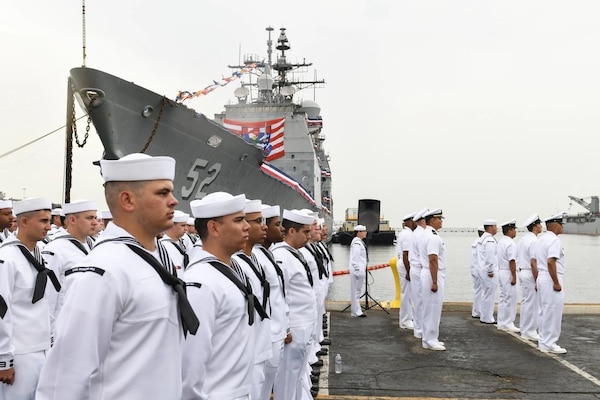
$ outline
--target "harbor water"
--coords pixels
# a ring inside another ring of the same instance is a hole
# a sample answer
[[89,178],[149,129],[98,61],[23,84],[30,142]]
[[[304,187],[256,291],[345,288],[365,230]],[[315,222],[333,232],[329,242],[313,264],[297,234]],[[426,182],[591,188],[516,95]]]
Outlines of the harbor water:
[[[565,253],[565,268],[564,287],[566,303],[600,303],[600,291],[598,287],[600,280],[600,236],[570,235],[560,235]],[[445,246],[447,263],[444,302],[472,302],[472,281],[470,273],[470,253],[471,245],[477,237],[477,232],[450,228],[439,231]],[[378,301],[387,301],[395,299],[395,280],[390,267],[370,271],[367,275],[369,295]],[[334,281],[329,290],[328,300],[337,301],[350,301],[350,284],[349,275],[334,275]],[[374,246],[369,246],[369,266],[388,263],[396,254],[395,246]],[[334,265],[334,271],[348,270],[349,247],[338,244],[331,244],[330,249],[335,260]],[[515,239],[516,243],[525,232],[519,231]],[[503,236],[499,233],[496,237],[497,241]]]

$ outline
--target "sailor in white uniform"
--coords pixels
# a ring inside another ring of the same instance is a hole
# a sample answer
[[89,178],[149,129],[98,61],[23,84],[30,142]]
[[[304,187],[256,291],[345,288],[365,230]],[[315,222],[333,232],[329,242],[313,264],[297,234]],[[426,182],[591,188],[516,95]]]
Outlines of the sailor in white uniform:
[[[246,220],[250,226],[248,233],[248,239],[241,250],[235,253],[231,258],[236,260],[248,278],[253,289],[254,294],[268,315],[271,311],[270,294],[271,288],[265,270],[253,252],[254,246],[263,243],[266,236],[267,226],[263,223],[262,208],[262,202],[258,200],[247,200],[244,209]],[[272,357],[270,318],[261,318],[256,312],[255,321],[253,325],[254,335],[254,348],[255,356],[252,371],[252,399],[259,399],[265,382],[265,375],[266,361]]]
[[101,160],[100,164],[105,185],[106,201],[114,218],[98,240],[89,255],[65,273],[67,294],[56,323],[56,341],[42,370],[35,400],[127,399],[132,400],[163,399],[181,400],[181,343],[185,334],[197,332],[198,321],[185,296],[184,283],[174,275],[175,270],[164,247],[156,239],[157,235],[171,227],[175,207],[178,203],[173,194],[173,180],[175,172],[175,160],[170,157],[153,157],[143,154],[130,154],[118,160]]
[[497,222],[492,219],[488,219],[483,222],[485,233],[481,236],[477,250],[477,254],[479,266],[479,271],[482,287],[482,295],[480,311],[480,323],[491,324],[496,323],[494,316],[494,307],[495,299],[498,283],[497,243],[494,236],[497,232]]
[[64,233],[63,221],[65,216],[63,211],[61,207],[55,208],[51,210],[51,228],[48,234],[48,240],[52,240],[52,239],[59,231]]
[[11,228],[13,217],[12,207],[13,207],[11,200],[0,200],[0,244],[5,240],[11,236],[13,236],[9,229]]
[[[74,265],[85,257],[91,250],[93,243],[90,237],[95,233],[97,222],[96,217],[97,205],[95,201],[87,200],[79,200],[63,204],[62,208],[65,214],[64,223],[65,231],[60,231],[54,236],[53,240],[44,247],[42,254],[49,268],[54,271],[61,285],[65,288],[65,271],[71,269]],[[58,315],[64,299],[66,289],[62,289],[56,297],[50,293],[48,297],[51,316],[54,329],[54,321]]]
[[312,349],[312,335],[317,317],[316,296],[313,287],[315,278],[312,274],[307,262],[299,251],[308,241],[314,217],[299,210],[284,210],[282,224],[285,231],[284,241],[272,245],[272,251],[278,264],[282,270],[285,278],[286,299],[289,309],[289,329],[291,336],[290,342],[285,345],[283,358],[280,363],[274,389],[275,400],[301,400],[305,394],[301,379],[307,374],[309,353]]
[[527,228],[528,232],[522,237],[518,244],[517,251],[517,265],[519,272],[519,280],[522,292],[519,320],[522,338],[529,340],[537,341],[539,337],[537,332],[538,328],[539,312],[539,301],[536,280],[538,275],[537,262],[535,255],[535,249],[537,241],[537,237],[542,231],[541,221],[537,213],[532,215],[524,222],[523,226]]
[[[270,286],[270,321],[271,337],[272,357],[266,361],[265,370],[265,382],[258,400],[266,400],[270,399],[277,371],[283,356],[284,344],[292,339],[288,331],[289,321],[289,309],[285,299],[285,280],[283,272],[269,249],[274,243],[280,243],[283,239],[283,234],[280,217],[280,207],[262,204],[262,215],[267,226],[266,237],[262,244],[255,245],[252,252],[264,270],[266,278]],[[274,398],[281,398],[277,393]]]
[[252,382],[252,370],[256,356],[254,348],[255,336],[253,325],[266,316],[254,294],[258,290],[251,287],[248,278],[232,255],[244,247],[248,239],[249,225],[245,218],[245,198],[243,194],[235,196],[224,192],[216,192],[206,195],[202,200],[195,200],[190,203],[196,226],[204,247],[195,253],[185,272],[189,300],[200,319],[200,328],[195,336],[188,336],[183,345],[183,400],[210,399],[224,399],[247,400],[251,398]]
[[367,253],[367,249],[364,240],[367,235],[367,231],[365,225],[356,225],[354,228],[355,236],[350,245],[349,268],[350,274],[351,308],[351,317],[366,317],[361,308],[360,301],[362,286],[365,280],[366,276],[368,258]]
[[480,318],[480,311],[482,295],[482,288],[481,281],[479,273],[479,264],[477,254],[477,247],[480,241],[481,237],[485,231],[482,225],[477,228],[478,238],[474,240],[471,246],[470,261],[470,270],[473,283],[473,292],[472,317],[475,318]]
[[[51,209],[52,205],[49,198],[30,198],[14,203],[14,209],[18,224],[18,234],[5,239],[0,248],[0,399],[13,400],[33,400],[41,369],[51,344],[51,332],[49,308],[46,296],[50,291],[60,290],[60,285],[54,274],[46,268],[37,243],[45,237],[50,229]],[[53,284],[47,285],[48,279]]]
[[517,309],[517,299],[518,295],[517,288],[517,272],[516,267],[517,247],[513,237],[516,237],[516,220],[511,220],[501,224],[503,235],[498,244],[498,253],[499,283],[500,291],[498,303],[497,324],[497,329],[516,333],[521,332],[519,328],[515,326],[515,321]]
[[541,236],[535,249],[538,271],[537,284],[540,300],[539,334],[538,347],[539,351],[560,354],[567,353],[566,349],[557,344],[560,337],[562,317],[564,305],[564,278],[565,268],[564,251],[561,241],[558,237],[563,231],[563,215],[561,213],[545,219],[547,232]]
[[397,255],[397,269],[400,280],[400,286],[401,290],[399,316],[399,327],[402,329],[414,329],[413,318],[413,306],[410,287],[411,279],[409,255],[410,244],[413,232],[417,225],[413,220],[414,212],[403,217],[403,227],[398,235],[396,251]]
[[162,238],[160,240],[167,250],[171,259],[175,265],[176,269],[181,270],[182,273],[189,263],[189,257],[186,246],[182,240],[185,235],[185,227],[189,218],[189,214],[176,210],[174,214],[173,221],[174,222],[173,227],[166,231]]
[[414,215],[413,220],[417,225],[413,232],[409,250],[409,260],[411,271],[411,296],[413,300],[413,324],[414,328],[413,335],[417,338],[422,338],[422,328],[423,312],[422,291],[421,278],[422,264],[419,247],[419,245],[425,232],[426,223],[423,217],[424,214],[429,211],[429,208],[423,208]]
[[439,340],[439,326],[441,318],[442,306],[445,287],[445,280],[446,260],[444,244],[438,232],[442,227],[442,222],[443,216],[442,209],[434,209],[427,212],[423,215],[427,225],[420,250],[421,254],[427,256],[422,261],[421,281],[422,287],[423,309],[422,347],[426,349],[441,351],[446,350],[444,343]]

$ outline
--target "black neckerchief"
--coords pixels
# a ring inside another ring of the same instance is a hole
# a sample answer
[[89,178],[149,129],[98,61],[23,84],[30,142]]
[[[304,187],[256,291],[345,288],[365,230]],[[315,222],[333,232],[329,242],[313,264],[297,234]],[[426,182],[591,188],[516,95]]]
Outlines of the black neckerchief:
[[269,260],[275,269],[276,272],[279,278],[281,283],[283,296],[285,297],[285,282],[282,270],[281,269],[278,265],[271,252],[262,246],[257,247],[260,249]]
[[255,262],[254,257],[248,257],[244,252],[240,252],[235,254],[239,256],[239,257],[247,263],[258,278],[260,282],[263,289],[263,299],[262,306],[264,310],[267,310],[267,305],[269,304],[270,290],[270,285],[266,278],[264,270],[259,271],[259,270]]

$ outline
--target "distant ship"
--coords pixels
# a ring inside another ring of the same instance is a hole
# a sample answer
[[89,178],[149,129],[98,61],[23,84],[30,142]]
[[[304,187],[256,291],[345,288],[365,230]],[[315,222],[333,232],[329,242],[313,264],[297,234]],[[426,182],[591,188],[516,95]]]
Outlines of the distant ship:
[[[244,193],[249,199],[261,199],[265,204],[276,205],[289,209],[309,209],[318,212],[324,217],[331,233],[333,204],[329,157],[324,148],[323,122],[318,104],[313,100],[299,100],[295,94],[302,89],[318,87],[325,81],[295,79],[301,75],[294,72],[312,65],[306,63],[296,64],[288,62],[286,51],[290,49],[285,28],[281,28],[276,45],[276,60],[270,60],[273,52],[271,36],[272,28],[268,27],[267,61],[254,55],[245,56],[243,66],[229,66],[235,71],[231,79],[242,83],[234,92],[238,104],[226,105],[224,112],[215,116],[214,120],[183,105],[181,99],[175,101],[102,71],[84,67],[72,69],[69,81],[70,92],[68,110],[72,109],[75,98],[88,113],[104,147],[103,159],[116,159],[130,153],[141,152],[153,155],[168,155],[176,159],[175,195],[180,201],[179,209],[189,212],[189,202],[203,197],[210,192],[225,191],[235,194]],[[224,86],[228,81],[214,85]]]
[[600,201],[598,196],[591,196],[589,203],[583,198],[569,196],[570,199],[587,210],[585,213],[573,214],[565,214],[563,217],[563,234],[569,234],[600,235]]
[[[332,243],[339,243],[343,245],[349,245],[354,237],[354,228],[358,223],[358,208],[347,208],[345,214],[345,219],[342,225],[334,234],[332,238]],[[396,238],[396,233],[395,229],[390,227],[389,221],[382,218],[380,218],[378,231],[374,232],[369,232],[366,239],[368,244],[379,245],[393,245]]]

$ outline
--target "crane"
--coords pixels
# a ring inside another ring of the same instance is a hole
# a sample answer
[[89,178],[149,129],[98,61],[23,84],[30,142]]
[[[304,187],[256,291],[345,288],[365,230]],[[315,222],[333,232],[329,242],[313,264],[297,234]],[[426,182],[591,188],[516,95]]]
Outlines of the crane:
[[580,198],[573,196],[568,196],[570,200],[578,204],[590,212],[590,213],[597,214],[599,213],[600,209],[599,205],[600,205],[599,197],[597,196],[591,196],[591,200],[589,203],[584,200],[584,198]]

